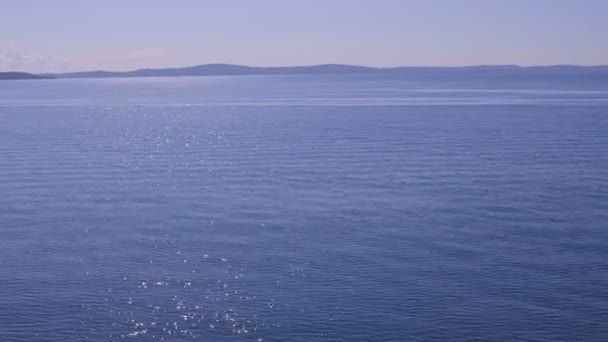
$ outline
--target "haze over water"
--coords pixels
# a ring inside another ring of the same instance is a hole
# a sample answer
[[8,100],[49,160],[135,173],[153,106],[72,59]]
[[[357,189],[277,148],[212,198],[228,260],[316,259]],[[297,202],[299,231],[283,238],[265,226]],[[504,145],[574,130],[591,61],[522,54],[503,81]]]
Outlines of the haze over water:
[[301,76],[46,80],[0,82],[0,341],[461,341],[605,341],[608,335],[608,230],[608,81],[599,79],[451,78],[404,79],[399,77],[345,76]]

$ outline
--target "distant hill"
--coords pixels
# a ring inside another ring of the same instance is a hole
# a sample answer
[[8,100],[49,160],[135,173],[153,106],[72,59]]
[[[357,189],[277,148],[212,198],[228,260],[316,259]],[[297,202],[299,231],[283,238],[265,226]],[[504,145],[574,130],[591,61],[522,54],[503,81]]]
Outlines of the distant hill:
[[560,77],[577,76],[598,76],[604,78],[608,77],[608,66],[587,66],[565,65],[536,66],[524,67],[516,65],[480,65],[478,66],[454,67],[399,67],[384,69],[389,70],[393,73],[398,73],[412,75],[425,75],[429,76],[450,75],[494,76],[556,76]]
[[567,76],[571,75],[582,76],[595,76],[608,77],[608,66],[577,66],[565,65],[526,67],[511,65],[501,65],[457,67],[399,67],[379,68],[360,66],[332,64],[309,66],[277,67],[255,67],[226,64],[206,64],[195,66],[178,68],[144,69],[123,72],[101,71],[93,71],[46,74],[42,76],[58,78],[91,78],[114,77],[175,77],[198,76],[243,75],[302,75],[325,74],[392,74],[408,76],[439,76],[446,75],[501,76],[509,75],[516,76],[545,76],[550,75]]
[[36,79],[43,79],[48,78],[50,77],[45,77],[28,73],[22,72],[0,72],[0,80],[15,80]]
[[585,77],[601,79],[608,79],[608,66],[586,66],[564,65],[524,67],[515,65],[487,65],[460,67],[393,67],[381,68],[336,64],[328,64],[309,66],[271,67],[255,67],[227,64],[207,64],[195,66],[175,68],[141,69],[123,72],[109,71],[90,71],[63,73],[33,74],[22,72],[0,72],[0,80],[59,78],[104,78],[127,77],[176,77],[199,76],[246,75],[304,75],[327,74],[374,74],[395,75],[407,77],[430,77],[453,76],[486,77],[544,77],[548,76],[563,77]]
[[110,77],[170,77],[193,76],[246,75],[287,75],[310,74],[347,74],[373,72],[378,69],[368,67],[345,65],[331,64],[311,66],[279,67],[254,67],[226,64],[207,64],[205,65],[177,68],[149,69],[142,69],[131,71],[122,72],[102,71],[93,71],[66,73],[46,74],[45,76],[64,78],[87,78]]

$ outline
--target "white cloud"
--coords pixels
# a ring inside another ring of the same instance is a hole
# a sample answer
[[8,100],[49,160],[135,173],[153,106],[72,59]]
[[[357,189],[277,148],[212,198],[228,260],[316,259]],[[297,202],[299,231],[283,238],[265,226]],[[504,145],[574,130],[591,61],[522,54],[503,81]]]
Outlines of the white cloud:
[[103,69],[106,70],[128,70],[140,68],[155,67],[163,67],[169,65],[172,55],[170,52],[164,49],[136,49],[118,52],[118,53],[107,51],[92,51],[85,53],[58,58],[53,56],[37,54],[24,51],[14,43],[10,43],[4,45],[0,44],[0,71],[22,71],[36,73],[46,73],[95,70]]
[[49,56],[29,53],[24,52],[13,43],[10,43],[4,47],[0,45],[0,71],[22,71],[38,73],[43,72],[50,72],[59,69],[67,68],[70,64],[65,61]]

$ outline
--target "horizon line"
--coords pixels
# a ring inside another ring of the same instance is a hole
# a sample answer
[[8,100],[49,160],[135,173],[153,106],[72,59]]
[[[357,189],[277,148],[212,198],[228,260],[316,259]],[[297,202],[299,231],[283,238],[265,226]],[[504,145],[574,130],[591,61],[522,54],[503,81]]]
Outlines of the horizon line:
[[0,73],[15,72],[20,72],[38,75],[55,74],[63,74],[93,72],[109,72],[124,73],[148,70],[179,69],[206,66],[228,66],[252,68],[300,68],[330,66],[364,68],[376,70],[381,70],[401,68],[444,68],[449,69],[468,68],[491,67],[533,68],[558,67],[576,67],[583,68],[608,67],[608,64],[595,64],[591,65],[581,64],[537,64],[533,65],[511,64],[477,64],[455,65],[405,65],[383,66],[375,66],[354,64],[332,63],[311,64],[299,65],[254,65],[227,63],[217,62],[180,66],[171,66],[145,67],[133,69],[125,69],[121,70],[111,69],[86,69],[74,71],[62,71],[36,72],[21,70],[0,70]]

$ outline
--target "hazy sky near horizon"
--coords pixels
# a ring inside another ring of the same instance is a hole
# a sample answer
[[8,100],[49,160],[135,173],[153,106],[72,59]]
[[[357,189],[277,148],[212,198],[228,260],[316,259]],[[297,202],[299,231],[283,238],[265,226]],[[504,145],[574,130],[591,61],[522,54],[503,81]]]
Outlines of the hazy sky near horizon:
[[87,0],[60,0],[46,1],[24,0],[2,0],[0,4],[0,71],[13,70],[40,72],[104,69],[109,70],[127,70],[136,68],[182,66],[219,62],[249,65],[303,65],[327,63],[339,63],[377,66],[511,64],[529,65],[568,64],[595,65],[608,64],[608,1],[604,0],[258,0]]

